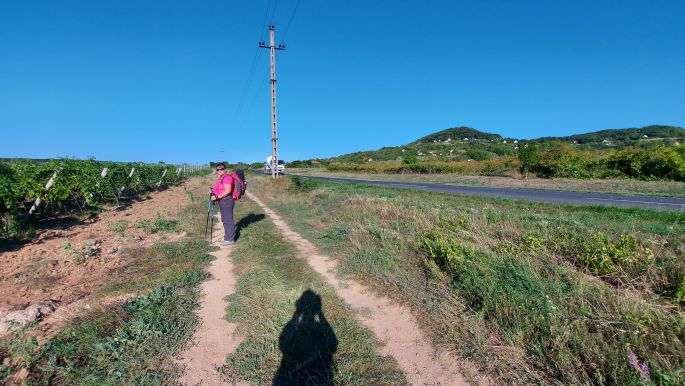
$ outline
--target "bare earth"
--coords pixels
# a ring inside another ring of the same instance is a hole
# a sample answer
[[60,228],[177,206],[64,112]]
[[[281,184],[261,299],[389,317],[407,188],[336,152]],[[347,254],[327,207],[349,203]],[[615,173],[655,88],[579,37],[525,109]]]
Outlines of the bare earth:
[[[238,324],[228,322],[224,317],[227,303],[223,298],[235,292],[237,280],[233,273],[233,266],[230,256],[232,247],[223,247],[218,251],[211,254],[216,258],[211,264],[208,270],[212,277],[204,282],[201,287],[202,294],[201,307],[197,314],[201,320],[201,324],[193,339],[192,346],[181,355],[181,360],[186,366],[186,372],[180,382],[185,385],[206,385],[210,386],[222,384],[217,368],[225,364],[227,355],[233,352],[241,344],[241,339],[233,335]],[[222,238],[223,229],[220,223],[215,228],[215,234],[221,234],[212,242],[217,242]]]
[[[374,295],[366,288],[354,280],[341,281],[335,276],[336,263],[332,258],[319,254],[315,246],[295,232],[274,212],[255,196],[247,192],[248,197],[256,202],[272,220],[290,242],[295,244],[301,257],[303,258],[336,289],[338,295],[354,308],[363,324],[372,331],[379,340],[384,343],[381,353],[395,357],[411,385],[468,385],[461,374],[463,370],[473,374],[474,370],[452,353],[434,348],[424,334],[408,308],[397,304],[387,298]],[[481,379],[482,383],[487,383],[486,379]]]
[[[149,246],[162,239],[173,240],[183,238],[184,234],[149,235],[135,226],[138,221],[144,219],[154,219],[157,213],[167,217],[175,215],[178,210],[189,203],[189,197],[184,191],[184,185],[190,189],[198,180],[190,180],[183,185],[152,193],[149,199],[136,202],[127,207],[109,209],[82,223],[60,229],[51,229],[40,232],[35,241],[7,251],[0,252],[0,263],[3,268],[0,272],[0,319],[11,312],[46,305],[55,313],[40,326],[45,331],[52,328],[50,319],[60,321],[78,313],[82,309],[91,307],[92,296],[103,283],[111,280],[117,268],[127,263],[126,255],[120,252],[126,248]],[[109,223],[125,220],[129,224],[123,238],[107,229]],[[98,300],[105,303],[121,301],[120,298]]]

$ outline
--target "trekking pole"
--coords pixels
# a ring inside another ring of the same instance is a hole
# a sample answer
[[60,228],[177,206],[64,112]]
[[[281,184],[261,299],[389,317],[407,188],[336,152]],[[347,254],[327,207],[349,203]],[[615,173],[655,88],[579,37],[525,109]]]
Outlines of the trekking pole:
[[215,209],[213,204],[211,204],[211,219],[210,236],[210,244],[212,243],[213,239],[213,229],[214,211]]
[[[205,234],[205,239],[207,236],[209,223],[210,221],[210,214],[212,206],[211,198],[212,192],[211,188],[210,191],[210,195],[208,199],[208,210],[206,223]],[[211,239],[210,242],[211,244]]]

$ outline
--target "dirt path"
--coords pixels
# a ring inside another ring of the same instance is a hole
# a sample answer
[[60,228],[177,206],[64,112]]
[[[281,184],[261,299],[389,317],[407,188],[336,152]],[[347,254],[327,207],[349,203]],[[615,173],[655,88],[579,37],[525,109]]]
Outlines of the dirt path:
[[376,336],[384,345],[380,353],[395,357],[411,385],[467,385],[461,374],[462,362],[452,354],[434,349],[407,307],[396,304],[387,298],[374,295],[367,288],[352,280],[341,281],[335,276],[336,263],[332,258],[319,254],[315,246],[295,232],[280,217],[253,194],[247,193],[248,197],[256,202],[272,220],[289,241],[295,244],[300,255],[335,288],[339,296],[358,311],[358,317]]
[[[208,268],[211,278],[205,281],[201,287],[202,294],[201,307],[197,314],[201,320],[201,324],[193,339],[192,345],[181,357],[183,362],[187,367],[187,371],[180,382],[185,385],[218,385],[222,384],[217,368],[225,364],[227,355],[235,350],[239,345],[241,340],[233,335],[238,324],[228,322],[224,317],[227,304],[224,298],[235,292],[237,280],[233,273],[233,265],[230,258],[232,247],[221,247],[221,249],[211,254],[216,258]],[[214,229],[215,238],[214,243],[218,242],[222,237],[223,229],[220,222]]]

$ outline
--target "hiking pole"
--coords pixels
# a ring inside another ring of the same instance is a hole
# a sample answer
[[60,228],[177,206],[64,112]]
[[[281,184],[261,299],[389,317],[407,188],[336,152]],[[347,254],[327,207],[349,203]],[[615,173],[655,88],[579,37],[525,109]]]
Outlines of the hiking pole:
[[[210,195],[208,199],[208,210],[206,224],[205,233],[204,237],[206,238],[207,236],[209,223],[210,221],[210,215],[212,203],[211,201],[212,191],[210,187]],[[211,244],[211,240],[210,238],[210,242]]]
[[214,212],[215,208],[212,202],[211,205],[211,218],[210,237],[210,244],[212,243],[213,239],[213,228]]

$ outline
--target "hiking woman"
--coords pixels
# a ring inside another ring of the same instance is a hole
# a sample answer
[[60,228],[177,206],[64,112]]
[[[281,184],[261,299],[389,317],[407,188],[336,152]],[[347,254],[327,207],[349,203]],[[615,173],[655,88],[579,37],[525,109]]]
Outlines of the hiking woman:
[[235,202],[233,196],[233,179],[227,172],[225,164],[219,163],[216,167],[218,178],[212,190],[213,196],[214,194],[213,200],[219,207],[225,234],[223,240],[218,243],[222,246],[225,246],[234,244],[235,234],[235,227],[233,217],[233,213]]

